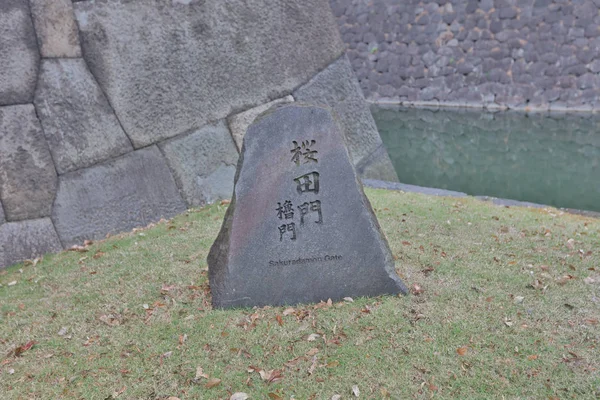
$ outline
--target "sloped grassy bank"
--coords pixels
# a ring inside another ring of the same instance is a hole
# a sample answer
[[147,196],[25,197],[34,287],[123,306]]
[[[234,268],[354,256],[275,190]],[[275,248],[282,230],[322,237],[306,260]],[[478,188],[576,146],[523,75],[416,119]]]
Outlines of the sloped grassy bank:
[[8,268],[0,273],[0,390],[3,398],[128,399],[229,399],[234,392],[244,392],[253,399],[329,399],[336,394],[353,399],[357,388],[361,398],[593,398],[600,395],[600,220],[565,214],[553,209],[504,208],[470,198],[433,197],[420,194],[366,189],[397,261],[397,270],[414,294],[406,297],[355,298],[339,303],[224,311],[211,309],[205,258],[219,228],[227,205],[214,205],[189,212],[150,228],[116,236],[83,248]]

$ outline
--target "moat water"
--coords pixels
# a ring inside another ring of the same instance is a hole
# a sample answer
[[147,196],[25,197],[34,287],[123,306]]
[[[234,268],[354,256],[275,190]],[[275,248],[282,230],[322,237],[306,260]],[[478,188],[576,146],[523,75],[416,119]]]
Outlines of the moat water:
[[401,183],[465,192],[469,194],[510,199],[583,210],[600,211],[600,116],[591,114],[528,114],[513,112],[501,112],[493,113],[470,110],[433,110],[397,108],[385,108],[373,106],[372,112],[383,141]]

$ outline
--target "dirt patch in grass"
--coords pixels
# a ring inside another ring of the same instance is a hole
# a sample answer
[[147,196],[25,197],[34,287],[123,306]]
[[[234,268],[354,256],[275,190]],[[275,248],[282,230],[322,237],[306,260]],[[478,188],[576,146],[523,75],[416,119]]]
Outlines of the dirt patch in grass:
[[554,209],[531,209],[499,207],[469,198],[442,198],[408,193],[366,190],[397,260],[397,271],[414,293],[405,297],[354,298],[338,303],[224,311],[211,309],[206,266],[206,254],[219,229],[227,205],[214,205],[185,213],[175,219],[89,245],[82,249],[46,257],[40,262],[21,264],[0,272],[0,388],[3,398],[168,399],[228,399],[237,391],[256,399],[329,399],[333,396],[369,398],[592,398],[600,396],[600,244],[600,221],[562,213]]

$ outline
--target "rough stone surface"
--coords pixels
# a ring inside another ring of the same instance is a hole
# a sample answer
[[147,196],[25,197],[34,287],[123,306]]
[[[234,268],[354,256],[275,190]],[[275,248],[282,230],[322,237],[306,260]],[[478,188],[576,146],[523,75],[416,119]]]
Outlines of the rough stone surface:
[[8,266],[27,259],[31,259],[44,254],[61,251],[62,247],[50,218],[43,218],[18,222],[11,222],[0,225],[0,253],[0,268]]
[[[330,112],[326,108],[298,105],[285,105],[261,115],[248,129],[236,175],[234,197],[228,210],[221,230],[208,256],[209,274],[213,305],[220,308],[292,304],[332,299],[339,300],[346,296],[366,296],[407,291],[396,274],[390,250],[351,164],[341,133]],[[295,161],[294,140],[302,152]],[[290,209],[280,212],[277,207],[289,205],[286,201],[292,202]]]
[[[309,103],[325,105],[332,108],[340,124],[348,145],[350,154],[355,165],[359,164],[368,156],[380,147],[382,143],[374,121],[354,74],[350,63],[347,57],[343,56],[318,74],[306,84],[294,92],[294,98],[298,101]],[[380,163],[385,163],[383,154]],[[390,171],[394,170],[390,162]]]
[[132,150],[132,146],[122,129],[107,100],[95,81],[82,59],[50,59],[42,61],[39,81],[36,91],[35,104],[59,174],[90,166],[107,159],[121,155]]
[[52,213],[52,218],[61,241],[66,246],[82,243],[86,239],[96,239],[104,237],[108,233],[115,233],[146,225],[163,217],[168,218],[185,210],[186,206],[178,192],[176,184],[160,151],[156,146],[147,148],[129,153],[117,159],[85,169],[68,173],[60,176],[58,190]]
[[600,2],[589,0],[568,1],[564,0],[544,1],[542,5],[535,1],[478,1],[446,0],[437,4],[417,1],[401,2],[394,0],[329,0],[337,18],[342,36],[348,48],[347,53],[366,97],[373,101],[401,103],[437,102],[451,104],[464,103],[479,106],[547,109],[549,105],[561,103],[561,107],[579,109],[600,108],[600,81],[584,83],[585,88],[577,87],[564,99],[556,98],[556,90],[562,90],[563,84],[589,73],[597,74],[600,68],[596,61],[600,59]]
[[35,88],[39,59],[39,54],[35,34],[29,12],[28,0],[1,0],[0,5],[0,105],[5,105],[31,102]]
[[36,116],[33,105],[0,106],[0,194],[7,220],[12,221],[37,218],[49,216],[56,191],[57,178],[49,149],[43,134],[41,126]]
[[2,224],[6,221],[3,208],[1,202],[0,204],[0,224]]
[[72,1],[70,0],[30,0],[31,11],[42,57],[48,58],[65,57],[81,57],[81,50],[79,44],[78,30],[74,19]]
[[344,49],[335,21],[326,0],[285,0],[274,3],[262,0],[196,1],[141,0],[137,1],[99,0],[74,3],[75,14],[80,30],[84,57],[115,110],[124,128],[136,148],[204,126],[208,122],[224,118],[237,110],[250,108],[289,93],[341,55]]
[[180,137],[173,138],[159,144],[160,148],[164,155],[176,181],[182,195],[188,206],[199,206],[225,198],[230,198],[233,190],[233,183],[238,157],[238,153],[224,121],[221,121],[215,125],[208,125],[193,133]]
[[231,116],[227,119],[230,130],[238,151],[241,151],[244,135],[247,129],[252,123],[257,116],[266,111],[274,105],[293,102],[294,98],[290,95],[273,101],[250,109],[240,113]]

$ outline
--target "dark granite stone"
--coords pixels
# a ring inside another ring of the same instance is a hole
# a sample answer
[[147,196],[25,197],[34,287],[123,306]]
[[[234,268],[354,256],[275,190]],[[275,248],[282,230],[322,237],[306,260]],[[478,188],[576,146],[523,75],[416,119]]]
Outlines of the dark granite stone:
[[391,252],[353,169],[341,133],[330,112],[325,108],[294,104],[272,109],[256,119],[247,131],[236,174],[233,198],[225,217],[222,228],[208,256],[209,274],[213,305],[219,308],[293,304],[331,299],[335,301],[347,296],[368,296],[387,294],[407,293],[407,289],[396,274]]

